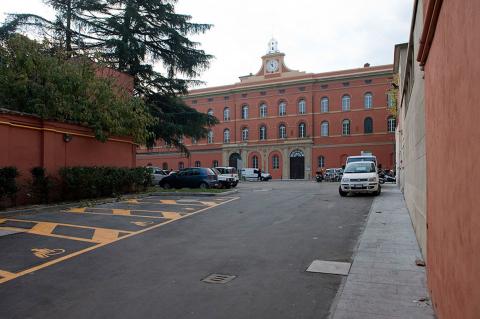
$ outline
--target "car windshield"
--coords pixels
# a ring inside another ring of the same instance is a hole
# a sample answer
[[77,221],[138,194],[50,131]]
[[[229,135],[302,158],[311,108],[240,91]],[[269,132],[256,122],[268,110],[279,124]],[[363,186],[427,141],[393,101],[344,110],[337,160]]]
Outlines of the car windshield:
[[350,158],[348,159],[348,163],[359,162],[375,162],[375,158],[373,157],[358,157],[354,158]]
[[212,168],[210,169],[218,175],[220,174],[224,174],[224,172],[225,174],[224,169],[220,168]]
[[345,169],[344,173],[368,173],[375,172],[375,166],[373,162],[355,162],[347,165]]

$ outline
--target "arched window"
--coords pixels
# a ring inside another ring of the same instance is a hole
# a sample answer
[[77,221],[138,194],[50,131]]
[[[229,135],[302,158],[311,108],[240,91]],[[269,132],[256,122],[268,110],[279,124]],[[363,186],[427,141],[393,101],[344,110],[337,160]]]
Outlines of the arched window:
[[225,129],[224,132],[224,143],[226,144],[230,143],[230,131],[229,129]]
[[262,140],[266,140],[267,138],[267,129],[265,125],[262,125],[259,130],[259,139]]
[[208,115],[213,116],[214,114],[214,113],[213,109],[209,109],[207,112]]
[[162,165],[162,169],[164,170],[168,170],[168,163],[164,162]]
[[327,121],[323,121],[321,124],[321,136],[329,136],[329,122]]
[[329,101],[328,97],[323,97],[321,100],[320,105],[321,103],[321,111],[322,113],[329,112]]
[[298,137],[301,138],[305,138],[306,136],[306,127],[305,122],[304,124],[303,122],[299,124],[298,129]]
[[306,112],[306,101],[303,99],[301,99],[298,103],[298,113],[301,114],[305,114]]
[[184,169],[184,163],[183,162],[179,162],[178,164],[178,168],[179,170]]
[[258,168],[258,158],[255,154],[252,158],[252,168]]
[[349,111],[350,109],[350,103],[351,99],[349,95],[346,95],[342,96],[342,111]]
[[263,104],[261,104],[259,109],[260,117],[263,118],[267,117],[267,106],[264,102]]
[[286,109],[286,102],[282,101],[279,104],[279,116],[285,116],[287,114]]
[[219,165],[219,164],[218,160],[213,160],[212,164],[214,168],[215,167],[218,167]]
[[242,105],[242,119],[248,119],[248,105],[244,105],[243,107]]
[[277,155],[273,155],[272,158],[272,168],[274,169],[278,169],[279,167],[279,156]]
[[373,105],[373,97],[371,93],[369,92],[364,95],[364,105],[365,109],[371,109]]
[[395,132],[396,124],[396,120],[393,116],[389,116],[387,122],[387,128],[389,133],[393,133]]
[[394,95],[392,94],[394,93],[387,93],[387,107],[390,108],[394,107],[396,104],[396,99]]
[[201,162],[199,161],[195,161],[195,167],[201,167]]
[[207,143],[209,144],[213,143],[214,139],[214,135],[212,130],[209,130],[207,136]]
[[373,133],[373,122],[372,118],[368,117],[364,119],[364,133],[367,134]]
[[279,127],[279,138],[283,139],[287,138],[287,134],[286,127],[284,124],[281,124]]
[[230,119],[230,111],[229,107],[225,107],[223,113],[224,122],[225,121],[229,121]]
[[321,155],[321,156],[318,157],[318,167],[320,168],[324,168],[325,166],[325,157]]
[[247,141],[249,137],[249,132],[248,128],[243,128],[242,131],[242,139],[243,141]]
[[342,126],[342,135],[350,135],[350,120],[346,119],[344,121],[343,119]]

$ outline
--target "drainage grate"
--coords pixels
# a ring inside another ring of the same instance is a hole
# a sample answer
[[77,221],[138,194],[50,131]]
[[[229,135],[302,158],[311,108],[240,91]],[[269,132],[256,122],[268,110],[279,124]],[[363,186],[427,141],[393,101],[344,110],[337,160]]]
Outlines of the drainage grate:
[[212,274],[206,277],[207,278],[202,279],[203,282],[217,284],[224,284],[229,282],[236,278],[237,277],[233,275],[217,274]]

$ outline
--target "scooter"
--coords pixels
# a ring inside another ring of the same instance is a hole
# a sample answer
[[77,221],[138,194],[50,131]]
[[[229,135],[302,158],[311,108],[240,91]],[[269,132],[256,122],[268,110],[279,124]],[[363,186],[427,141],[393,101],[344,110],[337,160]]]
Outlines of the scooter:
[[322,182],[323,180],[323,175],[321,174],[316,174],[315,178],[316,180],[316,182]]

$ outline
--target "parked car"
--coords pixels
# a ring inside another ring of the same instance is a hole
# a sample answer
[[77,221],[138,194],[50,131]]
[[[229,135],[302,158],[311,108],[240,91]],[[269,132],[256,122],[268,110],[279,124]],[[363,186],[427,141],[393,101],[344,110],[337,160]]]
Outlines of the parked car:
[[335,176],[336,170],[335,168],[330,168],[325,170],[325,177],[324,175],[325,181],[326,181],[330,182],[335,180]]
[[374,162],[376,167],[378,167],[378,164],[376,156],[370,154],[370,155],[349,156],[347,157],[346,164],[347,166],[349,163],[356,162]]
[[239,179],[237,171],[235,167],[218,167],[214,168],[218,171],[218,178],[221,185],[225,187],[236,187],[239,181]]
[[149,166],[151,167],[146,167],[152,169],[153,184],[155,185],[159,185],[160,181],[165,177],[168,176],[168,172],[167,172],[164,170],[157,167],[155,167]]
[[381,189],[377,168],[375,162],[369,162],[363,161],[361,162],[353,162],[347,165],[343,173],[343,176],[339,188],[339,193],[342,197],[347,195],[349,193],[372,193],[376,195],[380,195]]
[[160,182],[160,186],[166,189],[175,188],[215,188],[219,186],[218,176],[212,169],[208,168],[186,168],[181,170],[177,173],[173,173],[163,178]]
[[[258,169],[254,168],[242,168],[240,171],[242,177],[248,180],[258,179]],[[265,172],[262,171],[260,180],[263,181],[268,181],[272,179],[272,177],[269,173]]]

